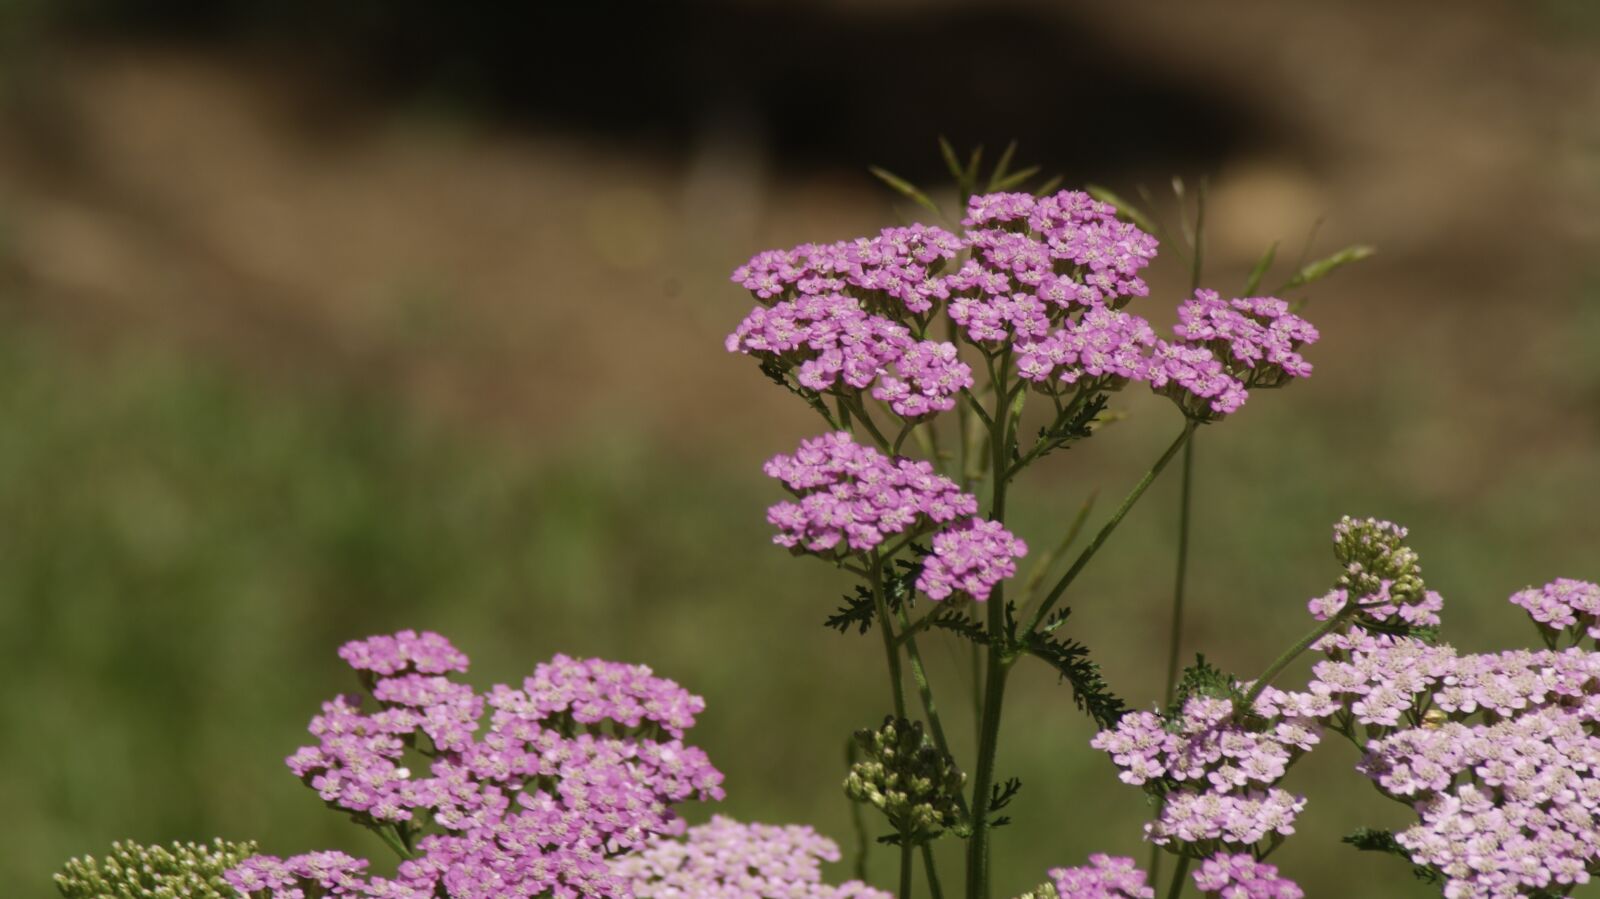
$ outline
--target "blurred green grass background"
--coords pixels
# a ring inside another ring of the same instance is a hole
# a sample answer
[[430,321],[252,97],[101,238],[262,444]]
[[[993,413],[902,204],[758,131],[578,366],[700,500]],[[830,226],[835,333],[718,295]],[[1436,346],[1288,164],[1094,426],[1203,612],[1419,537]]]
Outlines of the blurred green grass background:
[[[161,351],[88,352],[35,327],[11,321],[0,341],[0,516],[0,630],[7,673],[0,685],[0,786],[9,807],[2,878],[37,896],[59,859],[123,838],[252,837],[283,853],[330,845],[377,854],[381,848],[328,811],[280,766],[319,700],[353,686],[333,652],[344,639],[406,627],[439,629],[470,651],[479,684],[515,679],[555,651],[643,661],[709,697],[710,707],[693,736],[728,774],[728,813],[764,820],[811,822],[849,844],[847,812],[839,791],[843,735],[880,717],[888,703],[873,642],[823,631],[819,623],[848,583],[838,574],[768,547],[759,516],[774,492],[758,477],[759,458],[789,444],[757,440],[685,453],[600,428],[553,456],[424,426],[370,392],[348,387],[287,390]],[[1512,589],[1559,574],[1594,577],[1593,511],[1600,500],[1593,448],[1505,474],[1464,503],[1428,496],[1381,444],[1416,427],[1419,402],[1459,402],[1452,385],[1418,365],[1404,392],[1339,384],[1338,366],[1324,366],[1311,389],[1259,396],[1241,417],[1202,434],[1190,645],[1238,672],[1255,671],[1304,627],[1303,602],[1331,580],[1327,525],[1341,512],[1384,514],[1412,524],[1431,582],[1447,594],[1448,634],[1466,646],[1526,645],[1531,634],[1502,598]],[[1044,670],[1019,678],[1001,768],[1026,784],[998,844],[1002,886],[1018,891],[1051,863],[1072,862],[1092,850],[1134,852],[1144,804],[1086,744],[1091,728]],[[1171,478],[1149,496],[1072,596],[1072,634],[1093,646],[1117,690],[1138,706],[1159,695],[1159,638],[1171,559]],[[1353,753],[1332,743],[1292,780],[1312,797],[1301,834],[1281,851],[1282,863],[1314,885],[1341,878],[1353,895],[1420,895],[1395,864],[1357,857],[1334,840],[1358,824],[1397,819],[1349,770]],[[1134,418],[1042,466],[1043,489],[1025,491],[1018,518],[1035,545],[1071,516],[1090,489],[1117,496],[1177,425],[1163,407],[1134,399]],[[957,723],[968,685],[953,646],[930,640],[935,676]]]
[[[206,21],[199,41],[150,38],[95,1],[88,31],[54,35],[42,3],[0,3],[0,424],[0,878],[4,895],[47,897],[59,862],[121,839],[256,838],[272,853],[331,847],[384,856],[282,768],[322,699],[356,687],[334,653],[344,640],[409,627],[440,630],[473,656],[476,684],[515,681],[556,651],[647,663],[709,699],[693,738],[728,775],[728,802],[685,812],[812,824],[850,848],[854,841],[840,788],[846,735],[887,712],[880,647],[821,627],[849,579],[771,547],[762,512],[778,495],[759,465],[820,425],[720,342],[750,303],[725,274],[755,250],[867,233],[899,217],[860,163],[933,164],[938,121],[841,134],[820,147],[751,117],[765,101],[721,91],[719,30],[701,51],[652,49],[652,61],[684,57],[717,102],[680,109],[688,137],[628,131],[627,109],[600,126],[467,103],[432,82],[398,100],[270,41],[232,42],[205,29],[249,4],[120,5]],[[1134,76],[1105,90],[1138,106],[1179,82],[1204,88],[1165,113],[1207,126],[1130,161],[1125,143],[1024,146],[1020,157],[1131,192],[1181,170],[1214,176],[1210,284],[1237,285],[1267,241],[1293,247],[1318,216],[1330,217],[1319,248],[1370,241],[1381,253],[1314,290],[1308,315],[1324,330],[1311,381],[1255,397],[1238,417],[1201,433],[1187,646],[1238,673],[1252,675],[1305,629],[1304,602],[1331,583],[1330,524],[1346,512],[1410,524],[1430,583],[1446,595],[1446,637],[1474,651],[1535,641],[1507,594],[1558,576],[1600,579],[1600,287],[1593,254],[1600,140],[1579,96],[1600,72],[1588,6],[1551,1],[1530,12],[1482,2],[1446,22],[1420,5],[1190,2],[1153,21],[1121,3],[1084,3],[1078,20],[1027,2],[1012,11],[1065,49]],[[1011,895],[1096,850],[1138,855],[1146,805],[1087,744],[1092,728],[1047,670],[1024,666],[1009,700],[1000,771],[1025,783],[997,840],[997,893]],[[1069,635],[1090,644],[1118,693],[1138,707],[1158,698],[1175,541],[1176,479],[1168,473],[1069,594]],[[1315,896],[1427,896],[1399,864],[1338,845],[1353,827],[1403,821],[1352,772],[1353,751],[1330,743],[1290,778],[1312,801],[1277,860]],[[1180,427],[1164,402],[1131,394],[1116,401],[1129,417],[1035,468],[1012,502],[1018,531],[1040,551],[1095,492],[1105,516]],[[924,647],[964,759],[972,756],[963,649],[939,638]],[[797,16],[807,33],[881,35],[913,20],[890,3]],[[1187,274],[1166,255],[1139,310],[1164,327]],[[1084,94],[1043,77],[1023,99],[1049,111]],[[682,2],[672,10],[735,21],[761,4]],[[314,4],[283,4],[266,17],[280,40]],[[780,99],[806,76],[756,67]],[[1261,129],[1233,142],[1210,135],[1224,119]],[[375,7],[350,6],[339,27],[358,30]],[[872,871],[887,883],[891,858],[875,852]],[[1002,141],[1017,119],[984,123]],[[1430,56],[1410,54],[1425,25]],[[1005,40],[983,52],[1022,58]]]

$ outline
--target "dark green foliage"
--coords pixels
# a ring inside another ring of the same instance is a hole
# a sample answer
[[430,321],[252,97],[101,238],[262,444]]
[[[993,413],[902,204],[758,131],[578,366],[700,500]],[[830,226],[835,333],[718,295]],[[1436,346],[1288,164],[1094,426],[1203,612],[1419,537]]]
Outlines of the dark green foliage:
[[847,594],[841,598],[843,604],[825,620],[825,626],[845,635],[853,627],[858,628],[858,633],[864,635],[869,632],[875,619],[875,612],[873,598],[870,590],[862,585],[856,585],[853,594]]
[[832,428],[838,428],[839,426],[823,400],[820,393],[790,380],[786,368],[776,360],[768,358],[760,360],[760,371],[773,382],[803,400],[822,416]]
[[[1019,778],[1012,777],[1003,782],[992,787],[989,808],[990,813],[995,812],[1007,806],[1020,791],[1022,784]],[[990,827],[998,827],[1008,825],[1011,819],[1007,816],[997,816],[990,820]]]
[[1412,863],[1411,858],[1405,849],[1398,844],[1391,831],[1366,828],[1360,828],[1343,838],[1343,842],[1363,851],[1392,855],[1412,864],[1413,875],[1419,880],[1432,885],[1439,885],[1443,883],[1443,876],[1431,867]]
[[[1049,426],[1041,426],[1038,437],[1037,449],[1030,454],[1030,461],[1042,458],[1057,450],[1069,447],[1074,442],[1092,436],[1094,424],[1108,406],[1107,394],[1097,393],[1072,411],[1065,421],[1058,421]],[[1013,449],[1013,462],[1021,461],[1021,454]]]
[[1049,617],[1039,629],[1027,635],[1022,647],[1025,651],[1049,664],[1072,689],[1074,702],[1080,710],[1086,711],[1099,727],[1112,727],[1128,711],[1125,703],[1111,691],[1098,664],[1090,659],[1088,647],[1076,640],[1054,637],[1053,632],[1063,624],[1070,614],[1071,609],[1062,609]]
[[[862,636],[869,632],[876,617],[872,592],[866,585],[857,585],[851,593],[841,597],[842,605],[823,622],[829,628],[846,635],[853,626]],[[885,603],[891,613],[897,613],[902,605],[913,600],[916,580],[921,570],[920,563],[897,559],[894,571],[885,578]],[[914,543],[911,548],[919,558],[928,554],[929,550]]]

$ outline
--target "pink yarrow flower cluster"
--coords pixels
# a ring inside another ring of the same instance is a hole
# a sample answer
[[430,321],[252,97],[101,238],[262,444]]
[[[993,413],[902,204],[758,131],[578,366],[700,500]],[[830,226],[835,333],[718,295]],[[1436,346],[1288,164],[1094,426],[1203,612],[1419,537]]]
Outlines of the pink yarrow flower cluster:
[[888,457],[874,448],[858,445],[847,431],[804,440],[793,455],[778,455],[765,464],[765,473],[781,482],[798,498],[769,507],[767,520],[778,529],[775,544],[814,553],[829,553],[843,546],[855,553],[875,549],[889,535],[906,532],[930,524],[943,524],[976,514],[978,502],[949,479],[936,474],[930,462]]
[[1179,323],[1174,330],[1179,337],[1212,350],[1215,354],[1249,370],[1249,386],[1276,386],[1292,378],[1310,376],[1313,367],[1299,354],[1299,348],[1319,340],[1319,332],[1310,323],[1289,311],[1288,304],[1281,299],[1264,297],[1223,300],[1216,291],[1202,289],[1178,308]]
[[640,850],[615,861],[612,869],[637,899],[666,899],[680,897],[702,899],[890,899],[890,895],[855,880],[835,887],[822,883],[820,863],[838,861],[841,856],[838,846],[809,827],[744,824],[723,816],[715,816],[708,824],[692,827],[683,838],[657,838]]
[[1132,859],[1124,857],[1113,857],[1102,853],[1089,856],[1089,865],[1070,868],[1055,868],[1048,872],[1057,893],[1063,899],[1154,899],[1154,888],[1147,883],[1148,875],[1137,867]]
[[734,272],[733,280],[750,290],[759,304],[726,340],[728,350],[755,356],[806,390],[844,395],[868,391],[910,421],[953,408],[961,390],[972,386],[972,370],[960,360],[957,345],[923,338],[942,311],[965,340],[990,354],[1009,349],[1023,378],[1043,392],[1115,390],[1137,380],[1174,399],[1190,416],[1206,419],[1238,411],[1252,386],[1275,387],[1312,371],[1299,350],[1318,339],[1317,330],[1274,297],[1223,300],[1213,291],[1201,291],[1181,306],[1175,341],[1160,339],[1144,318],[1121,310],[1130,300],[1150,293],[1140,274],[1156,254],[1156,239],[1116,217],[1115,209],[1080,192],[1063,191],[1047,197],[1005,192],[971,197],[960,236],[933,227],[887,229],[875,238],[761,253]]
[[1027,545],[996,522],[976,518],[977,500],[949,479],[935,473],[931,463],[887,456],[875,449],[857,444],[847,431],[804,440],[793,455],[780,454],[765,464],[766,473],[782,482],[798,498],[770,506],[767,520],[778,529],[773,542],[798,551],[821,554],[864,553],[876,549],[890,536],[945,525],[932,537],[933,551],[926,558],[916,586],[932,599],[942,600],[957,592],[985,602],[996,584],[1016,574],[1016,560],[1026,555]]
[[431,899],[435,893],[390,880],[365,876],[370,862],[336,851],[325,851],[304,854],[287,859],[264,856],[251,857],[225,873],[224,878],[231,887],[243,896],[265,896],[300,899],[308,895],[338,895],[384,897],[388,899]]
[[1280,876],[1276,867],[1259,861],[1249,854],[1222,855],[1206,860],[1192,876],[1200,892],[1214,895],[1223,899],[1303,899],[1304,893],[1295,883]]
[[1561,577],[1539,589],[1531,588],[1518,592],[1510,598],[1512,603],[1525,609],[1540,627],[1551,634],[1565,632],[1576,642],[1584,637],[1600,640],[1600,585]]
[[1204,696],[1188,697],[1175,721],[1150,711],[1126,714],[1115,727],[1099,733],[1090,744],[1109,754],[1120,770],[1120,780],[1157,791],[1164,799],[1160,817],[1146,825],[1146,838],[1157,845],[1190,844],[1208,851],[1222,847],[1251,848],[1265,839],[1292,834],[1296,818],[1306,801],[1277,787],[1291,765],[1320,741],[1320,725],[1302,713],[1303,700],[1278,693],[1255,708],[1263,722],[1258,729],[1248,729],[1235,720],[1233,700]]
[[[1191,876],[1200,893],[1226,899],[1303,899],[1304,893],[1295,883],[1279,875],[1275,866],[1258,861],[1250,854],[1219,853],[1204,860]],[[1060,899],[1154,899],[1154,888],[1147,884],[1147,875],[1129,858],[1099,854],[1090,856],[1090,864],[1086,866],[1053,869],[1048,873]]]
[[[1542,891],[1560,894],[1600,873],[1600,789],[1594,776],[1600,757],[1600,653],[1576,649],[1464,654],[1411,637],[1371,634],[1357,626],[1323,647],[1329,658],[1315,666],[1310,689],[1334,706],[1327,717],[1348,732],[1366,735],[1365,756],[1358,768],[1386,795],[1414,807],[1419,823],[1394,835],[1415,863],[1429,866],[1446,877],[1445,896],[1511,898]],[[1599,586],[1564,579],[1512,596],[1548,634],[1564,629],[1579,637],[1587,630],[1575,613],[1569,622],[1558,604],[1574,599],[1581,604]]]
[[941,600],[961,592],[979,602],[986,601],[995,585],[1016,575],[1016,561],[1027,554],[1027,544],[1007,531],[1000,522],[972,519],[962,526],[949,528],[936,535],[933,540],[933,553],[926,558],[916,586],[931,599]]
[[464,671],[468,660],[439,635],[405,633],[347,644],[340,654],[370,682],[375,709],[352,697],[336,697],[310,723],[318,744],[301,748],[286,763],[331,806],[416,847],[393,881],[359,878],[360,866],[307,867],[332,856],[260,857],[234,871],[242,892],[260,899],[299,899],[306,885],[329,891],[324,873],[337,876],[337,894],[357,896],[436,896],[475,899],[542,896],[627,896],[626,884],[610,870],[609,858],[683,829],[671,806],[692,799],[721,799],[721,777],[700,749],[683,744],[682,737],[704,705],[702,700],[643,667],[560,656],[538,667],[519,689],[500,684],[484,696],[433,671]]

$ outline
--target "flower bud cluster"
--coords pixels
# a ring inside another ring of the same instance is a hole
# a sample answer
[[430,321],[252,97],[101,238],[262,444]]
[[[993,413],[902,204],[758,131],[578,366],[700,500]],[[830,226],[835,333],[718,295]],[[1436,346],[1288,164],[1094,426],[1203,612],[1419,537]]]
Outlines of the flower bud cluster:
[[852,766],[844,785],[846,795],[852,800],[869,803],[883,812],[899,835],[917,843],[923,842],[952,827],[963,823],[959,802],[966,778],[950,757],[936,748],[927,740],[922,724],[890,716],[878,729],[858,731],[855,738],[865,757]]
[[86,857],[69,860],[53,878],[64,899],[222,899],[235,895],[222,875],[255,854],[255,843],[233,843],[217,839],[208,844],[174,843],[169,846],[145,846],[129,841],[113,843],[111,853],[103,858]]
[[376,708],[366,708],[360,698],[339,697],[325,704],[309,729],[319,741],[292,754],[287,765],[331,806],[394,838],[408,854],[394,881],[364,877],[365,862],[335,853],[314,853],[285,860],[260,856],[229,873],[236,890],[259,899],[298,899],[305,885],[350,896],[421,897],[444,893],[459,899],[492,899],[546,895],[627,896],[623,883],[610,871],[609,858],[641,847],[658,835],[682,832],[672,804],[692,799],[721,799],[721,777],[700,750],[681,741],[705,703],[646,667],[560,656],[540,666],[517,688],[499,684],[483,696],[437,672],[462,672],[468,659],[437,634],[404,633],[347,644],[340,655],[369,681]]
[[683,838],[657,838],[640,850],[615,861],[612,869],[636,899],[677,899],[682,896],[703,899],[891,899],[889,894],[854,880],[836,887],[822,883],[820,862],[836,862],[842,857],[836,844],[805,826],[777,826],[741,823],[723,816],[716,816],[707,824],[689,828]]
[[1380,610],[1423,602],[1426,592],[1417,553],[1404,543],[1408,530],[1391,522],[1370,518],[1359,520],[1346,516],[1334,528],[1335,555],[1344,568],[1337,587],[1358,605],[1369,608],[1375,617],[1382,617]]

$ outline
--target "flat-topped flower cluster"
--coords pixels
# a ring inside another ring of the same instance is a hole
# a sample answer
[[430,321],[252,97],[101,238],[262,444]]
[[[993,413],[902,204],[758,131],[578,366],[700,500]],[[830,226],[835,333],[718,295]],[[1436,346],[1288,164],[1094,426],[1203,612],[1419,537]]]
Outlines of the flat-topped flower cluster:
[[838,861],[841,856],[838,846],[809,827],[796,825],[780,826],[741,823],[723,816],[716,816],[707,824],[690,828],[683,839],[658,839],[638,852],[625,856],[614,864],[613,871],[627,881],[636,899],[668,899],[674,897],[705,899],[751,899],[756,896],[787,899],[891,899],[889,894],[853,880],[835,887],[822,883],[820,863]]
[[352,896],[448,896],[469,899],[546,895],[627,896],[626,882],[611,869],[611,859],[683,830],[671,806],[685,800],[722,798],[721,777],[702,751],[682,741],[705,702],[645,667],[560,656],[536,668],[519,689],[500,684],[484,695],[448,676],[467,671],[467,657],[438,635],[409,632],[347,644],[339,653],[364,679],[376,704],[370,709],[357,697],[338,697],[324,705],[309,727],[318,742],[291,754],[286,764],[328,804],[392,838],[407,857],[394,880],[364,876],[365,862],[334,853],[314,853],[284,860],[259,855],[230,873],[230,882],[243,893],[288,899],[305,885]]
[[1441,879],[1448,899],[1562,896],[1600,871],[1600,654],[1579,645],[1593,638],[1600,586],[1564,578],[1510,597],[1536,622],[1549,648],[1465,655],[1433,638],[1443,600],[1424,586],[1404,529],[1385,521],[1344,519],[1335,529],[1336,552],[1346,568],[1338,589],[1309,603],[1312,615],[1325,623],[1310,646],[1324,654],[1303,692],[1233,682],[1230,697],[1190,696],[1175,713],[1134,712],[1092,741],[1111,756],[1124,782],[1142,786],[1161,798],[1161,813],[1147,828],[1147,838],[1192,859],[1209,859],[1199,872],[1219,883],[1218,852],[1250,864],[1267,856],[1288,833],[1305,800],[1276,786],[1328,728],[1364,749],[1358,768],[1384,796],[1414,808],[1419,821],[1391,837],[1399,852]]
[[[1156,238],[1117,218],[1115,208],[1074,190],[1043,197],[1011,192],[971,197],[959,234],[927,225],[885,229],[876,237],[760,253],[732,274],[760,303],[727,338],[726,349],[755,356],[801,388],[858,402],[864,393],[887,403],[901,419],[915,420],[954,408],[959,394],[973,387],[972,367],[961,360],[956,340],[968,343],[987,356],[1010,355],[1020,378],[1051,395],[1112,390],[1139,381],[1176,400],[1192,417],[1211,418],[1238,410],[1253,387],[1275,387],[1312,371],[1298,350],[1318,339],[1318,331],[1275,297],[1224,299],[1205,289],[1181,305],[1173,340],[1160,338],[1145,319],[1122,308],[1150,291],[1140,274],[1156,255]],[[943,314],[950,324],[942,336],[933,326]]]
[[[1275,866],[1259,861],[1250,855],[1221,853],[1204,861],[1192,875],[1192,880],[1200,893],[1225,899],[1303,899],[1304,893],[1295,883],[1279,875]],[[1097,854],[1091,856],[1087,866],[1052,869],[1050,873],[1052,885],[1059,899],[1154,899],[1154,888],[1147,884],[1147,874],[1137,868],[1133,859]]]
[[[859,418],[879,441],[876,448],[857,445],[846,429],[804,442],[794,454],[773,457],[766,470],[798,497],[768,509],[778,545],[834,559],[877,552],[889,535],[937,533],[918,587],[934,600],[960,595],[984,602],[995,585],[1012,575],[1027,546],[999,524],[975,518],[976,500],[925,462],[899,457],[899,445],[917,425],[964,402],[978,408],[973,363],[980,357],[990,374],[1012,371],[1018,391],[1026,387],[1051,397],[1064,421],[1101,395],[1138,381],[1173,399],[1193,421],[1211,420],[1239,409],[1253,387],[1276,387],[1312,371],[1298,350],[1318,339],[1317,330],[1276,298],[1224,299],[1204,289],[1182,304],[1173,339],[1161,339],[1146,320],[1123,307],[1150,292],[1140,273],[1156,255],[1156,239],[1117,217],[1115,209],[1080,192],[1064,191],[1043,198],[1017,192],[972,196],[959,234],[926,224],[885,229],[875,237],[759,253],[732,275],[759,303],[726,339],[727,350],[756,357],[766,372],[809,400],[838,429]],[[885,404],[903,429],[893,443],[873,425],[869,400]]]

